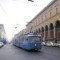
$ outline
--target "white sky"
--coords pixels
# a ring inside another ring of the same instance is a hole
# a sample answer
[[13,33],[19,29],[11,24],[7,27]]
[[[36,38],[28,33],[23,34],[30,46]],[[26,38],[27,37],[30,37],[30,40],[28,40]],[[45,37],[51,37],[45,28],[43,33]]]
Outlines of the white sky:
[[[28,22],[36,15],[39,13],[37,12],[39,12],[47,5],[49,5],[47,4],[53,0],[34,0],[34,2],[28,2],[28,0],[0,0],[0,22],[2,25],[3,23],[6,31],[6,34],[8,38],[8,40],[10,40],[12,36],[21,30],[25,28],[25,26],[27,23]],[[13,27],[17,26],[19,28],[16,29]]]

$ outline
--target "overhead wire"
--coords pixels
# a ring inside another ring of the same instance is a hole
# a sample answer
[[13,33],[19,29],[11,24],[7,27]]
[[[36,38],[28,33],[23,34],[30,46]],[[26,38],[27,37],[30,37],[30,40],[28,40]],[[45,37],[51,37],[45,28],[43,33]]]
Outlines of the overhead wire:
[[[31,3],[35,6],[37,6],[37,5],[34,0],[29,0],[28,2],[28,0],[25,2],[21,0],[11,0],[14,1],[19,2],[27,4],[30,2]],[[37,0],[37,2],[38,2],[38,1]]]

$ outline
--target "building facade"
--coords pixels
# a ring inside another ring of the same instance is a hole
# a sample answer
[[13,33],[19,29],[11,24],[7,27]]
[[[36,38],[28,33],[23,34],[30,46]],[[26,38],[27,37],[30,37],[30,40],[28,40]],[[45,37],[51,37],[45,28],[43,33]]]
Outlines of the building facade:
[[0,24],[0,39],[6,38],[5,33],[4,25],[2,24]]
[[56,43],[60,43],[60,0],[52,0],[54,1],[50,2],[50,4],[46,7],[36,16],[26,25],[26,33],[31,33],[29,32],[38,33],[42,35],[43,42],[44,41],[46,41],[50,40]]
[[4,25],[2,24],[0,24],[0,42],[3,42],[5,45],[7,42],[6,37],[6,33],[4,27]]

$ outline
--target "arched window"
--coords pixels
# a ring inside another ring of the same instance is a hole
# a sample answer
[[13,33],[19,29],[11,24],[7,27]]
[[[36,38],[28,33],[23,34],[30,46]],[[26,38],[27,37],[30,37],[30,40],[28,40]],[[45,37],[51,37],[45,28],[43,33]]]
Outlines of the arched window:
[[60,21],[58,21],[60,20],[56,21],[56,28],[60,28]]
[[48,31],[48,26],[46,25],[45,27],[45,31]]
[[50,23],[50,30],[52,30],[54,28],[52,23]]
[[42,26],[42,32],[44,32],[44,28]]
[[41,32],[39,27],[39,34]]

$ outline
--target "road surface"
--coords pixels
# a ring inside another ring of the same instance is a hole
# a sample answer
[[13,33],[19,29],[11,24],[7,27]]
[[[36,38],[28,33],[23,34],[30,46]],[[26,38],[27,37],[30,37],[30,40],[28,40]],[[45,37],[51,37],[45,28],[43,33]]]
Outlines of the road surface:
[[42,47],[41,52],[32,51],[28,52],[30,51],[26,51],[22,49],[16,47],[11,44],[6,44],[4,47],[0,48],[0,60],[60,60],[60,48],[52,47]]

